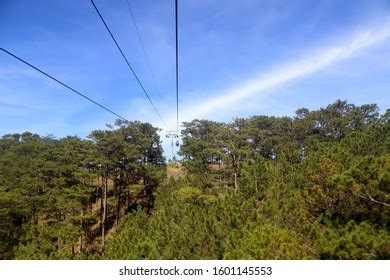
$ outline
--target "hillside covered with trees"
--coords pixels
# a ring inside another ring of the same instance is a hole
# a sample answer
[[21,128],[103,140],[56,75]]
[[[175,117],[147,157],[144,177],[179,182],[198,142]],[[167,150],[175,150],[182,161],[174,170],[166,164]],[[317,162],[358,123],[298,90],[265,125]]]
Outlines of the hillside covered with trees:
[[106,235],[117,226],[121,217],[128,213],[135,204],[139,204],[145,209],[151,208],[153,191],[165,175],[165,165],[159,140],[158,129],[146,123],[116,121],[115,125],[109,125],[107,130],[96,130],[91,132],[87,140],[76,137],[68,137],[58,140],[51,137],[43,137],[28,132],[21,134],[4,135],[0,141],[0,258],[5,259],[13,258],[22,259],[62,259],[85,258],[89,255],[104,250]]
[[238,118],[229,123],[199,120],[183,123],[180,162],[167,166],[182,170],[178,178],[168,177],[157,128],[145,123],[118,121],[106,130],[92,131],[87,140],[69,136],[59,140],[30,133],[4,135],[0,142],[0,257],[22,259],[390,259],[390,110],[380,116],[378,107],[373,104],[357,106],[339,100],[314,112],[304,108],[297,110],[294,117],[255,116],[248,118]]

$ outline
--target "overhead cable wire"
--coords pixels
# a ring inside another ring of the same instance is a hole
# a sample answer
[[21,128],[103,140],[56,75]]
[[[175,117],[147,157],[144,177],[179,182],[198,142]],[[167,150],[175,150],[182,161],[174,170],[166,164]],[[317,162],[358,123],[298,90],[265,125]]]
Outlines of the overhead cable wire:
[[177,121],[177,134],[179,131],[179,55],[178,32],[178,0],[175,0],[175,24],[176,44],[176,101]]
[[150,61],[148,56],[143,42],[142,37],[138,28],[138,26],[133,12],[130,4],[129,0],[126,0],[127,4],[132,20],[135,27],[138,38],[139,41],[143,51],[146,61],[156,88],[156,91],[159,97],[161,98],[161,96],[159,88],[153,71],[151,65]]
[[60,84],[68,89],[74,93],[89,101],[110,113],[121,119],[125,121],[130,121],[116,113],[110,109],[99,103],[87,96],[76,90],[70,86],[42,70],[21,58],[9,51],[3,48],[0,48],[0,51],[2,51],[9,55],[28,66],[39,72],[54,81]]
[[168,127],[151,98],[144,87],[127,58],[123,52],[113,34],[108,26],[105,21],[93,0],[91,0],[91,2],[95,9],[101,20],[111,37],[122,56],[130,70],[140,86],[144,93],[147,98],[157,114],[162,122],[166,127],[168,130]]

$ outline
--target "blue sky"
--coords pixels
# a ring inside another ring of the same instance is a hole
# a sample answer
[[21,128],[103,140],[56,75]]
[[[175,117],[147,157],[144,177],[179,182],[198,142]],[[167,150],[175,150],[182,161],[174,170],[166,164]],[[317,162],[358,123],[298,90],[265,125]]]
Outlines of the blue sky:
[[[390,106],[390,1],[372,0],[334,1],[218,0],[180,0],[180,117],[182,121],[200,118],[228,121],[237,116],[266,115],[293,116],[296,109],[303,107],[317,109],[342,98],[356,104],[377,103],[383,112]],[[88,0],[51,1],[47,0],[0,0],[0,46],[11,51],[129,119],[147,121],[164,128],[125,64]],[[4,54],[0,52],[0,135],[15,132],[30,131],[42,134],[53,134],[58,137],[73,135],[84,137],[93,129],[104,128],[106,123],[112,123],[115,117],[91,104]],[[174,1],[162,0],[130,0],[160,91],[156,90],[140,46],[125,0],[95,0],[123,49],[170,128],[175,127]]]

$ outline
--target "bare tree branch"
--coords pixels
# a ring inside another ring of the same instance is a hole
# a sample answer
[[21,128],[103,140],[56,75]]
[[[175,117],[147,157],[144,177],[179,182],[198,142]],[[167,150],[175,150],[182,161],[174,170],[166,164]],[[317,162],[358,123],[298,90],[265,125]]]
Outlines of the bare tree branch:
[[362,198],[378,204],[388,207],[390,207],[390,204],[384,203],[386,202],[381,202],[375,199],[370,195],[369,195],[367,191],[365,191],[365,192],[367,196],[367,197],[361,194],[357,193],[354,193],[358,196]]

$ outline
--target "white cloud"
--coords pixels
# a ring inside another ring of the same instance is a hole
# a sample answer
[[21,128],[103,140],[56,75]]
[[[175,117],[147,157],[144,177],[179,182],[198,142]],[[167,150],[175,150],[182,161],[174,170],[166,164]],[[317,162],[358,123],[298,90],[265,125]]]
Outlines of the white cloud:
[[[181,111],[181,121],[186,121],[198,118],[204,118],[212,115],[216,112],[223,114],[229,111],[243,101],[251,97],[264,98],[271,94],[273,89],[284,84],[307,76],[324,69],[336,63],[360,54],[365,50],[384,41],[390,37],[390,24],[387,22],[379,28],[374,28],[358,32],[351,36],[341,44],[325,48],[316,52],[311,51],[309,55],[296,61],[291,61],[280,66],[266,73],[260,74],[238,85],[225,89],[219,94],[208,94],[209,98],[202,98],[198,104],[191,104],[184,107]],[[175,127],[175,116],[171,115],[168,121],[169,126]]]

